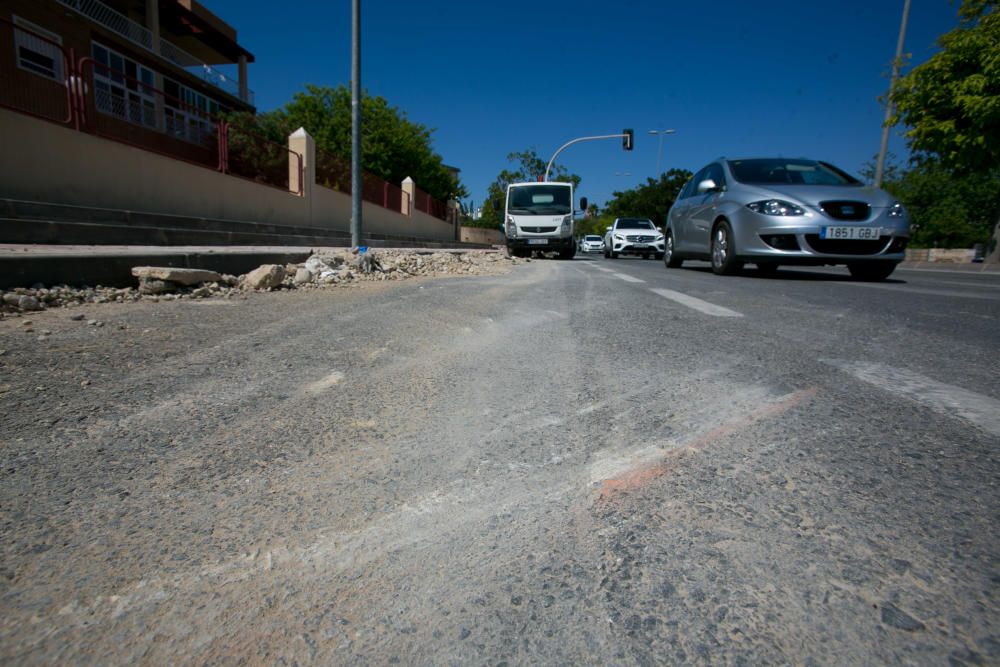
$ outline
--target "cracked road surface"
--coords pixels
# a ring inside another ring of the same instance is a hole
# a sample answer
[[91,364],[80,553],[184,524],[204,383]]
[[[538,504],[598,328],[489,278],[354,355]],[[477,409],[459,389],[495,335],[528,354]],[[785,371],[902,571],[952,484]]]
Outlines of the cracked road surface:
[[[849,282],[842,270],[781,271],[774,279],[717,277],[699,268],[666,271],[658,262],[578,258],[571,262],[531,262],[507,276],[428,280],[345,290],[260,294],[246,300],[90,306],[0,321],[1,562],[0,579],[0,662],[7,664],[624,664],[987,664],[1000,662],[998,503],[1000,277],[900,272],[887,284]],[[102,328],[68,318],[76,311],[106,323]]]

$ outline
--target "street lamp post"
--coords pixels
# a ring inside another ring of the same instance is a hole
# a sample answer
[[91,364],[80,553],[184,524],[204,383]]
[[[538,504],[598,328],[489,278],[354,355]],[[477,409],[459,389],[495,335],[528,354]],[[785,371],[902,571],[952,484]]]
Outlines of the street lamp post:
[[648,131],[648,134],[653,135],[659,135],[658,148],[657,168],[656,173],[656,178],[659,179],[661,166],[662,152],[662,141],[664,135],[673,134],[677,131],[674,129],[665,129],[661,130],[652,130]]

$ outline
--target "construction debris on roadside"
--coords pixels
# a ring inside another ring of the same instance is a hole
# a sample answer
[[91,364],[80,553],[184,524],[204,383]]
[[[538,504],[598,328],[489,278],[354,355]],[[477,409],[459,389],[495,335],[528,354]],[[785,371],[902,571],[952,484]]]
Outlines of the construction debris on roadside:
[[303,264],[263,265],[244,275],[232,276],[205,270],[168,267],[134,267],[131,272],[137,279],[137,287],[81,287],[36,285],[0,292],[0,317],[58,307],[95,303],[210,298],[233,298],[253,292],[287,289],[322,289],[374,281],[395,281],[418,277],[504,274],[510,267],[530,260],[511,257],[502,252],[491,251],[433,252],[389,249],[361,251],[355,249],[312,254]]

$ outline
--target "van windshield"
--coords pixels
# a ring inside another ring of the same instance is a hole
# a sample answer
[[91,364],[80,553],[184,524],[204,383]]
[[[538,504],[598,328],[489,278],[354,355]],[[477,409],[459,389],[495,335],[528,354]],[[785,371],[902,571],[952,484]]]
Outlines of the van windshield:
[[571,188],[567,186],[544,184],[510,188],[508,203],[508,213],[522,215],[564,215],[572,213],[571,200]]

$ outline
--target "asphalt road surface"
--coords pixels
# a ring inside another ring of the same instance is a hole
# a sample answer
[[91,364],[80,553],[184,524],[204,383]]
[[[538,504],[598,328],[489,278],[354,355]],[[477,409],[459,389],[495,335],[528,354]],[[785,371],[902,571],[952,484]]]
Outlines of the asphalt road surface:
[[[670,271],[654,260],[579,258],[573,261],[533,261],[504,276],[427,280],[323,291],[259,294],[245,300],[89,306],[0,321],[0,522],[0,662],[7,664],[409,664],[413,665],[614,664],[976,665],[1000,663],[998,446],[1000,442],[1000,275],[898,271],[888,283],[853,283],[843,269],[781,271],[775,278],[713,276],[704,265]],[[79,311],[106,326],[69,320]]]

